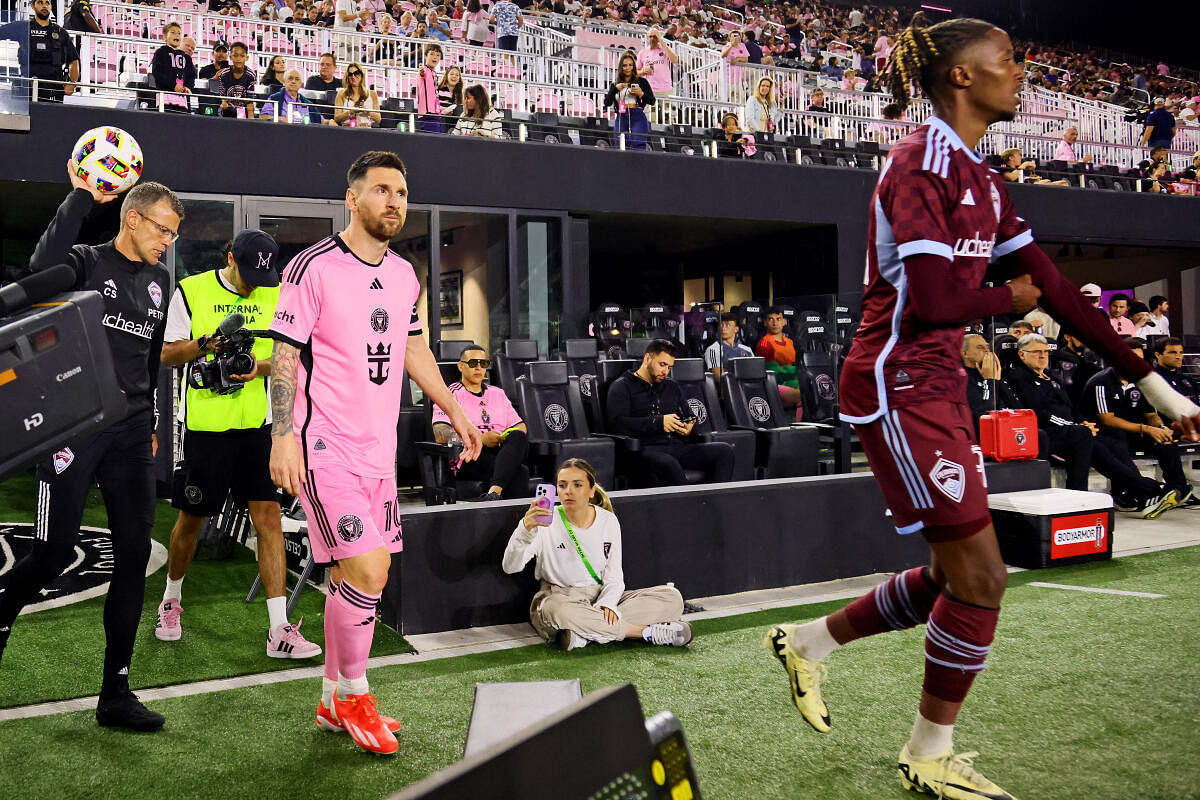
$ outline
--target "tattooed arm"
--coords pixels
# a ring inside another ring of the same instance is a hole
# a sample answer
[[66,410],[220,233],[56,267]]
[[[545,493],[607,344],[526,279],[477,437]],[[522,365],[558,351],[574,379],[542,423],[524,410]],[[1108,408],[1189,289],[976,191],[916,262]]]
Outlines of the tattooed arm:
[[304,456],[293,429],[293,417],[299,350],[294,345],[275,340],[271,360],[272,448],[270,462],[270,471],[273,482],[294,496],[299,496],[302,485],[305,481]]

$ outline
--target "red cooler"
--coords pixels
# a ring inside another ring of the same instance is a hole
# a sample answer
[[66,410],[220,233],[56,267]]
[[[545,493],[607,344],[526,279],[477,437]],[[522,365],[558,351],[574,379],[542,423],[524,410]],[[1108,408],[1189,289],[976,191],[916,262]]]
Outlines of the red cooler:
[[1111,558],[1115,516],[1112,498],[1108,494],[1050,488],[988,495],[989,506],[1004,561],[1013,566],[1034,569]]
[[1003,409],[986,414],[980,417],[980,444],[985,456],[996,461],[1031,460],[1037,458],[1038,446],[1037,418],[1033,409],[1021,409],[1013,410]]

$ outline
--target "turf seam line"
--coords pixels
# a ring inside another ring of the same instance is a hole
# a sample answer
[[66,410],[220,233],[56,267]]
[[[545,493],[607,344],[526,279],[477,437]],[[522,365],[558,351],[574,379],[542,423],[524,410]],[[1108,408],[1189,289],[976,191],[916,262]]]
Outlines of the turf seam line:
[[1035,581],[1024,584],[1027,586],[1057,589],[1124,596],[1156,599],[1167,597],[1162,594],[1112,589]]

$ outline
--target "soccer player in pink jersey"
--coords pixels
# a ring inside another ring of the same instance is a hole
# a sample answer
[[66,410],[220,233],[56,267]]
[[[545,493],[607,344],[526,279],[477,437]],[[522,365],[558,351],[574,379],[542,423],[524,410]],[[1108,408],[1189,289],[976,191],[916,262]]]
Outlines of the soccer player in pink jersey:
[[406,369],[428,398],[443,410],[465,444],[461,458],[468,462],[478,455],[482,439],[443,382],[416,315],[420,286],[411,265],[388,249],[388,243],[405,223],[408,195],[405,165],[393,152],[373,151],[361,155],[349,168],[345,203],[352,216],[348,227],[297,255],[286,267],[272,330],[277,334],[272,356],[272,445],[270,469],[274,483],[300,499],[308,518],[314,556],[319,563],[334,562],[325,610],[325,674],[316,723],[327,730],[348,732],[356,743],[372,753],[391,754],[397,750],[398,721],[379,714],[366,677],[366,665],[373,637],[376,605],[388,578],[391,554],[403,549],[395,485],[396,430]]
[[[1028,224],[1016,215],[1001,179],[974,149],[992,123],[1015,118],[1025,75],[1005,31],[976,19],[954,19],[926,28],[920,13],[899,37],[889,63],[889,85],[896,103],[905,108],[915,82],[934,105],[936,115],[892,147],[871,202],[862,320],[841,375],[842,419],[854,425],[900,535],[920,532],[931,546],[930,565],[902,572],[836,613],[804,624],[775,626],[762,642],[788,672],[794,703],[815,730],[830,731],[831,719],[820,690],[825,656],[853,639],[926,624],[923,694],[912,733],[899,755],[898,768],[905,788],[945,798],[1011,798],[1007,793],[972,767],[972,754],[955,754],[951,734],[960,708],[991,647],[1007,578],[989,513],[983,461],[968,408],[960,352],[964,324],[979,318],[1010,313],[1024,314],[1038,304],[1136,385],[1159,411],[1179,421],[1182,435],[1195,439],[1200,408],[1173,390],[1124,344],[1036,244]],[[984,288],[985,273],[997,286]]]

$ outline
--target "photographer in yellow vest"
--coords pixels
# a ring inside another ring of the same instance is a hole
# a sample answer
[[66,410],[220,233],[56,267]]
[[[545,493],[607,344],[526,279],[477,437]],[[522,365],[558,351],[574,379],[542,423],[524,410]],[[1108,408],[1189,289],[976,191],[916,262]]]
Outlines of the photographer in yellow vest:
[[[223,250],[223,267],[181,279],[169,305],[161,361],[170,366],[187,365],[189,380],[182,411],[185,423],[182,461],[174,474],[172,504],[180,513],[171,534],[166,585],[154,634],[160,641],[175,641],[181,639],[182,584],[196,548],[205,518],[219,512],[230,492],[236,501],[246,503],[257,535],[259,569],[267,597],[269,624],[266,655],[277,658],[308,658],[321,654],[321,647],[306,640],[286,618],[286,561],[278,495],[269,473],[271,423],[267,385],[273,341],[259,337],[240,358],[246,364],[239,368],[232,358],[238,349],[235,336],[214,335],[229,314],[242,314],[245,329],[268,329],[274,316],[280,290],[278,245],[270,235],[258,230],[242,230]],[[209,377],[197,382],[197,375]]]

